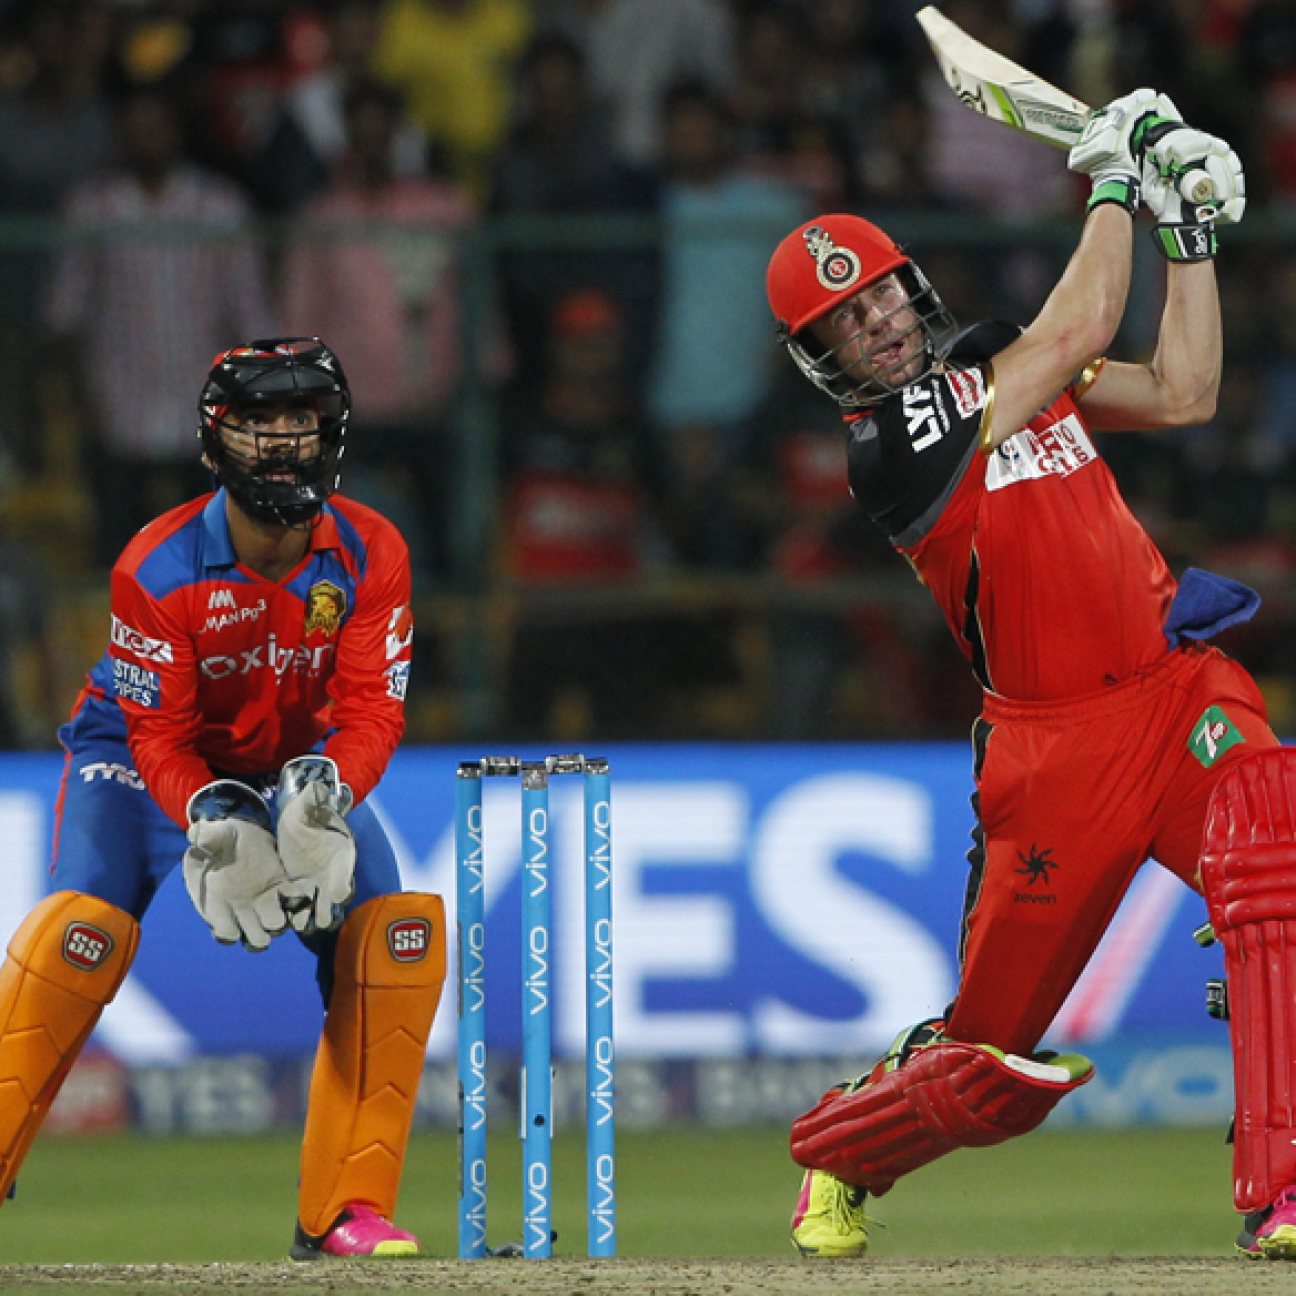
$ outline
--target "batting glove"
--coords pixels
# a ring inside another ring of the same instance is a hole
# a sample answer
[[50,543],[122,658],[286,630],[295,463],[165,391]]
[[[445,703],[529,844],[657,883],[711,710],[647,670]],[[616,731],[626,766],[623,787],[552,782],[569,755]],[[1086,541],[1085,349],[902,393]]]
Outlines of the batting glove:
[[1173,103],[1150,89],[1139,89],[1111,102],[1088,119],[1079,140],[1068,155],[1069,168],[1092,178],[1092,190],[1087,210],[1107,202],[1114,202],[1133,214],[1138,210],[1142,167],[1137,140],[1151,122],[1167,117],[1178,117]]
[[268,806],[254,790],[236,780],[218,780],[201,788],[191,797],[187,809],[189,846],[183,858],[183,875],[190,898],[218,942],[229,944],[240,942],[255,953],[267,949],[272,938],[287,929],[288,919],[280,899],[280,888],[288,879],[275,845]]
[[334,760],[313,754],[287,762],[282,768],[277,792],[278,816],[276,836],[287,879],[280,892],[295,930],[300,934],[331,930],[340,924],[344,907],[355,893],[356,840],[345,818],[353,799],[351,788],[340,779]]
[[[1245,178],[1239,157],[1223,140],[1190,128],[1174,132],[1148,150],[1143,171],[1145,204],[1157,220],[1152,236],[1161,253],[1172,261],[1194,261],[1208,259],[1216,253],[1215,226],[1238,223],[1246,209]],[[1184,196],[1183,189],[1192,187],[1183,177],[1195,175],[1209,179],[1212,192],[1208,201],[1194,202]]]

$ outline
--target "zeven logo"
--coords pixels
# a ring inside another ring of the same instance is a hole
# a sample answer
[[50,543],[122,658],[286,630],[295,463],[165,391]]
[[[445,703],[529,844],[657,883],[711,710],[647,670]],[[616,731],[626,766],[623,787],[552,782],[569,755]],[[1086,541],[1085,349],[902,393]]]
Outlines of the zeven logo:
[[394,960],[401,963],[411,963],[423,959],[430,949],[432,932],[431,924],[425,919],[410,918],[396,921],[389,926],[387,935],[390,952]]
[[72,965],[82,970],[91,971],[103,963],[111,952],[114,945],[112,938],[104,932],[86,923],[73,922],[66,929],[63,942],[63,956]]
[[1193,730],[1189,742],[1189,748],[1202,766],[1209,769],[1229,748],[1246,741],[1220,706],[1211,706],[1203,713]]

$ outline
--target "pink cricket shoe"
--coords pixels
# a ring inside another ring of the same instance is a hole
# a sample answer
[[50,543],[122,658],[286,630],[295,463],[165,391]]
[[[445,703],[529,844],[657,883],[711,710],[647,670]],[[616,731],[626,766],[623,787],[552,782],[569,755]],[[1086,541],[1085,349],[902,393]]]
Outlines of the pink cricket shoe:
[[298,1222],[290,1255],[294,1260],[315,1260],[327,1255],[346,1258],[411,1256],[420,1253],[420,1244],[414,1235],[398,1228],[367,1205],[354,1203],[345,1207],[331,1229],[319,1239],[307,1234]]
[[1284,1190],[1270,1206],[1246,1216],[1236,1243],[1238,1251],[1247,1256],[1272,1260],[1296,1260],[1296,1184]]

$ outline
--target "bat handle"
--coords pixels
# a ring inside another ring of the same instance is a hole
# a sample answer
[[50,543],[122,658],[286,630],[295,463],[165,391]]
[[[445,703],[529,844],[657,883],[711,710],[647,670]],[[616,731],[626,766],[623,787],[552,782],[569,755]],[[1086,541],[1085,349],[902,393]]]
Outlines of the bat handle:
[[1215,197],[1215,185],[1209,173],[1205,169],[1198,168],[1187,172],[1179,180],[1179,193],[1184,200],[1194,205],[1201,205],[1212,202]]

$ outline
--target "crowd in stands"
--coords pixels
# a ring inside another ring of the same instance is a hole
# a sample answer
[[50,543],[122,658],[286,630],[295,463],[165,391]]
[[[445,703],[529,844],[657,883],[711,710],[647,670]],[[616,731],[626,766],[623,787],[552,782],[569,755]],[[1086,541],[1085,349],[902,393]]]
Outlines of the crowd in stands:
[[[943,84],[907,0],[0,0],[0,747],[48,746],[78,678],[102,647],[104,575],[127,538],[153,515],[209,486],[197,458],[195,397],[213,355],[236,340],[318,333],[341,355],[356,401],[342,487],[399,523],[414,552],[423,665],[411,688],[411,735],[433,739],[812,738],[962,736],[977,706],[970,679],[902,563],[850,505],[838,415],[778,355],[762,286],[767,255],[783,232],[818,211],[847,208],[878,219],[906,242],[959,319],[1030,319],[1056,274],[1084,200],[1060,153],[967,112]],[[1248,168],[1248,223],[1222,240],[1228,371],[1217,421],[1176,435],[1109,437],[1102,445],[1134,507],[1173,562],[1222,570],[1261,587],[1267,611],[1227,643],[1262,680],[1280,733],[1296,722],[1296,220],[1296,4],[1275,0],[950,0],[941,7],[967,30],[1093,104],[1145,83],[1168,92],[1188,119],[1231,140]],[[1154,336],[1160,271],[1148,244],[1121,347],[1135,359]]]

